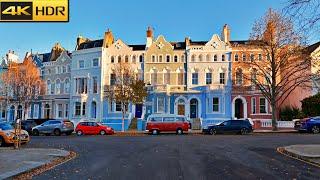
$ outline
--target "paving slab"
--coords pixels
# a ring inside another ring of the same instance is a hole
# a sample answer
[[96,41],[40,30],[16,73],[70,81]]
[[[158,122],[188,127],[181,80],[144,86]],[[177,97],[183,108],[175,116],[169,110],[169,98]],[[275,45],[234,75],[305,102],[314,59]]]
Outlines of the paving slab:
[[71,152],[59,149],[51,149],[29,148],[22,148],[19,150],[15,150],[11,148],[0,148],[0,179],[4,179],[9,178],[11,177],[33,169],[49,163],[55,159],[59,157],[65,157],[69,155],[70,153]]

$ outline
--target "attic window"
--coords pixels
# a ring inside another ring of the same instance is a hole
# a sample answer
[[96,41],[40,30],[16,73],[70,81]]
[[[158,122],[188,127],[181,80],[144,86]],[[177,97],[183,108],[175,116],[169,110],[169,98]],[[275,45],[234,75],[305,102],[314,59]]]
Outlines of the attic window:
[[97,42],[95,42],[94,45],[94,47],[99,47],[99,43]]

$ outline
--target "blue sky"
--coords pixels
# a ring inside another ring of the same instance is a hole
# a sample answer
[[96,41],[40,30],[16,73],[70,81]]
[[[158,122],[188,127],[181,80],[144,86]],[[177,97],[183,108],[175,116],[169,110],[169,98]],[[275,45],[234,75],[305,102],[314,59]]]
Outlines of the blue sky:
[[20,57],[23,57],[26,52],[32,50],[40,53],[49,52],[54,43],[59,42],[68,50],[74,50],[77,36],[80,35],[93,39],[102,38],[105,31],[110,27],[116,39],[120,38],[125,42],[129,44],[145,43],[145,33],[147,26],[152,26],[155,31],[155,35],[163,34],[167,40],[174,41],[183,41],[186,36],[190,37],[194,40],[208,40],[212,35],[216,33],[220,35],[223,24],[229,24],[231,31],[231,39],[236,40],[240,40],[247,39],[254,21],[263,15],[269,7],[280,9],[285,6],[286,0],[180,0],[70,0],[70,23],[0,23],[0,59],[10,49],[15,50]]

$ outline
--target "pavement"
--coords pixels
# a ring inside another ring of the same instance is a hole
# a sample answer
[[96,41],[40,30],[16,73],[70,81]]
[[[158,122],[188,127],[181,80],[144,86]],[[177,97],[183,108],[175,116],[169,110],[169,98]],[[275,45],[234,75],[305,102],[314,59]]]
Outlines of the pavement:
[[316,144],[320,142],[320,135],[292,133],[271,133],[263,134],[259,133],[242,136],[240,135],[203,135],[199,136],[167,134],[154,136],[148,135],[131,137],[123,136],[62,136],[58,137],[50,136],[45,136],[33,137],[27,147],[32,148],[50,148],[63,149],[76,152],[78,156],[71,160],[32,178],[36,180],[59,179],[129,179],[133,180],[156,179],[156,180],[169,179],[203,180],[220,179],[320,179],[320,168],[278,153],[276,148],[281,147],[289,146],[293,144]]
[[14,176],[18,175],[24,172],[29,171],[42,166],[51,162],[59,157],[65,157],[69,155],[69,151],[59,149],[43,148],[22,148],[19,150],[15,150],[11,148],[0,148],[0,179],[5,179]]
[[294,145],[288,146],[278,149],[279,151],[284,153],[292,157],[305,161],[320,167],[320,144],[311,144],[307,145]]

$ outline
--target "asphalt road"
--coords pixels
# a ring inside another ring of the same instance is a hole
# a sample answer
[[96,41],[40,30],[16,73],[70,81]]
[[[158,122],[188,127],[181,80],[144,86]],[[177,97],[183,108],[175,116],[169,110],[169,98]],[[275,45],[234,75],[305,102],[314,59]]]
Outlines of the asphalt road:
[[170,135],[131,137],[97,136],[87,136],[79,137],[73,136],[49,137],[43,136],[37,137],[33,137],[31,143],[26,147],[40,147],[61,148],[74,151],[78,153],[78,157],[36,177],[34,179],[128,179],[165,179],[163,180],[188,179],[192,180],[213,179],[320,179],[320,168],[315,167],[282,155],[276,152],[276,147],[297,144],[320,144],[320,135],[294,134],[264,134],[243,136],[237,135],[220,135],[214,136],[204,135],[184,135],[182,136]]

